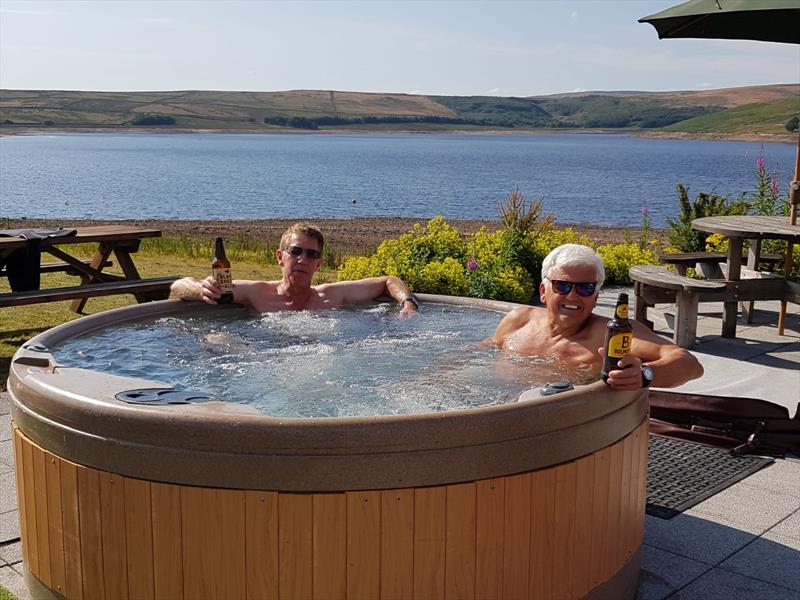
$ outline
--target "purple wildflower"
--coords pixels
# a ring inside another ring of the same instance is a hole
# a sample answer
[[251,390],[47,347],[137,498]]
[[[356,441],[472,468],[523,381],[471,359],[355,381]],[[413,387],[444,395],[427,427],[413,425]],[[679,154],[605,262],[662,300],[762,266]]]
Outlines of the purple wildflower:
[[780,190],[778,181],[777,172],[773,172],[771,178],[770,183],[770,187],[773,197],[778,197]]
[[642,207],[642,213],[645,218],[649,217],[649,209],[646,207]]
[[478,265],[477,261],[473,258],[472,258],[468,261],[467,266],[468,270],[473,271],[477,270],[478,266]]

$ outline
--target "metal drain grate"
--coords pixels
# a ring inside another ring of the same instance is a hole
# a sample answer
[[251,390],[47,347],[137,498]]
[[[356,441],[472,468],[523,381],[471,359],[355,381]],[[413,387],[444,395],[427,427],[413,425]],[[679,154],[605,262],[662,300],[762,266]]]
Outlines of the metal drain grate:
[[651,435],[649,439],[647,491],[647,513],[660,518],[669,519],[746,477],[773,462],[772,458],[749,455],[734,457],[725,449],[659,436]]

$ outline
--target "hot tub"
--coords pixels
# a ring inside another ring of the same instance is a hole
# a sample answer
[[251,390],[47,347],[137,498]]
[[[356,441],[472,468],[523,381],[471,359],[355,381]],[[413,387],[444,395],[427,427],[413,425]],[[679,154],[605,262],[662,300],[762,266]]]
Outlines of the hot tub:
[[[9,381],[24,562],[29,586],[39,595],[71,599],[326,598],[631,598],[635,595],[644,522],[647,439],[647,392],[612,392],[601,381],[550,397],[532,390],[508,405],[412,415],[297,419],[270,418],[247,406],[226,402],[139,407],[116,399],[125,390],[163,387],[153,382],[58,365],[47,348],[69,338],[129,321],[208,308],[173,300],[122,308],[73,321],[36,336],[13,356]],[[422,295],[422,300],[509,310],[514,304]]]

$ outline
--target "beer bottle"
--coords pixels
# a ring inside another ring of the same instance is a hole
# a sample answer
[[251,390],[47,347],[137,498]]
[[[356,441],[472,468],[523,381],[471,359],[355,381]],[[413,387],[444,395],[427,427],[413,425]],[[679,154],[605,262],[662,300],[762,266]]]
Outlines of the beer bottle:
[[212,269],[212,273],[222,291],[222,294],[218,302],[222,304],[232,303],[233,299],[233,288],[230,264],[225,252],[223,241],[222,237],[216,237],[215,255],[211,265]]
[[614,317],[608,322],[605,340],[605,357],[602,369],[602,379],[607,382],[609,372],[617,369],[617,365],[620,359],[631,352],[631,347],[633,339],[633,328],[628,318],[628,295],[620,292],[616,305]]

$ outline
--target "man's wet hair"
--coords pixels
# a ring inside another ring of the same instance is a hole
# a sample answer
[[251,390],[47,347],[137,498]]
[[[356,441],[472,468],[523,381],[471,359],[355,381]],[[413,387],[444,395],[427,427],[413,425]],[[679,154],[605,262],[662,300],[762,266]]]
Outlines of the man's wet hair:
[[283,234],[280,241],[280,250],[285,250],[288,246],[290,240],[293,235],[300,235],[314,239],[318,244],[321,252],[324,248],[324,237],[320,229],[316,226],[308,222],[297,222],[290,226]]
[[605,277],[605,271],[603,261],[595,252],[592,248],[583,245],[575,244],[563,244],[550,252],[543,261],[541,270],[542,280],[550,280],[549,275],[550,271],[556,268],[568,266],[594,266],[597,279],[597,291],[601,290]]

